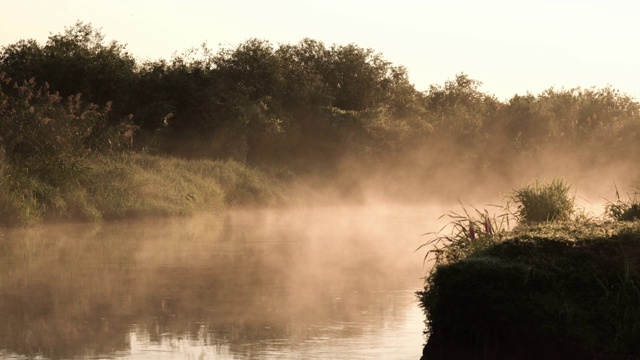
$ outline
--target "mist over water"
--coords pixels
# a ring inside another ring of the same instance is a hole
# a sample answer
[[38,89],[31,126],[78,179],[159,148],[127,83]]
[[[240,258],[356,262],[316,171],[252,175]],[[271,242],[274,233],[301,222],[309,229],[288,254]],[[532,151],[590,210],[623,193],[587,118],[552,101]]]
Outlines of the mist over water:
[[[501,205],[511,190],[541,178],[562,177],[570,184],[577,203],[591,216],[601,216],[605,200],[614,200],[616,185],[623,195],[637,180],[637,170],[626,163],[612,162],[606,167],[571,166],[571,159],[541,157],[504,171],[488,169],[484,173],[457,165],[419,177],[419,169],[398,169],[367,177],[349,165],[343,177],[323,190],[308,184],[299,185],[290,191],[305,194],[308,204],[277,208],[233,210],[190,217],[96,224],[50,225],[30,230],[0,229],[0,358],[41,357],[47,359],[93,358],[155,359],[418,359],[424,344],[424,318],[413,292],[421,289],[430,264],[422,264],[427,250],[414,251],[430,238],[421,235],[440,230],[448,218],[437,219],[450,211],[461,212],[463,206],[481,209],[490,204]],[[403,203],[390,201],[397,196]]]
[[225,214],[209,214],[191,218],[84,225],[53,225],[34,230],[7,230],[2,233],[0,287],[0,346],[2,358],[39,355],[54,359],[108,357],[131,359],[337,359],[417,359],[424,343],[424,318],[413,293],[420,288],[427,269],[422,264],[424,253],[414,251],[425,239],[421,234],[435,229],[440,210],[434,207],[390,205],[366,206],[330,206],[292,209],[231,211]]

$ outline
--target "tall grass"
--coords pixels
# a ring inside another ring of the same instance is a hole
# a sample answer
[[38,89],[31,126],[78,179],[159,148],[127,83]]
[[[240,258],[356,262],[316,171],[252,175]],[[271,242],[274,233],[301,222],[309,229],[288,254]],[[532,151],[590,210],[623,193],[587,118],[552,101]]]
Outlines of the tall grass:
[[[502,240],[516,223],[527,224],[569,220],[574,211],[574,199],[569,194],[570,186],[565,184],[562,180],[555,179],[550,182],[543,182],[537,181],[533,184],[515,190],[508,198],[505,206],[491,205],[494,210],[491,214],[487,209],[480,210],[472,206],[470,211],[463,207],[461,213],[451,212],[440,217],[449,219],[449,223],[437,233],[428,233],[432,238],[417,249],[425,248],[429,249],[425,257],[425,262],[434,260],[436,265],[441,265],[461,260],[473,253]],[[516,212],[512,211],[512,204],[516,204]],[[449,230],[449,234],[443,234],[444,230]]]
[[551,221],[565,221],[570,219],[574,212],[574,207],[575,199],[569,193],[571,186],[566,184],[560,179],[554,179],[549,182],[543,181],[536,181],[534,184],[515,190],[510,197],[510,201],[514,203],[516,207],[515,215],[520,222],[527,223],[531,223]]
[[[537,181],[533,184],[513,191],[504,206],[490,205],[494,211],[472,207],[468,210],[463,205],[461,213],[451,212],[440,216],[439,220],[444,218],[450,221],[438,232],[422,234],[432,237],[415,251],[425,248],[428,249],[423,262],[434,261],[436,266],[457,262],[492,245],[517,236],[534,233],[542,237],[566,240],[581,240],[597,237],[608,237],[621,228],[614,224],[603,223],[600,219],[577,213],[574,204],[574,197],[568,193],[571,187],[558,178],[548,182]],[[606,206],[605,216],[615,221],[631,221],[640,220],[640,202],[635,194],[626,201],[621,200],[616,187],[617,202],[609,202]],[[517,207],[515,213],[513,209],[514,202]]]
[[605,207],[605,214],[610,218],[616,221],[629,221],[640,220],[640,200],[638,197],[638,191],[640,191],[640,186],[636,188],[636,192],[632,194],[628,194],[628,198],[626,200],[622,200],[616,186],[616,200],[608,202]]
[[[440,217],[449,219],[449,223],[437,233],[423,234],[434,237],[420,246],[416,251],[425,248],[429,248],[423,262],[434,261],[436,265],[443,265],[461,260],[473,253],[501,240],[505,233],[510,229],[513,222],[509,213],[503,212],[492,214],[486,209],[482,210],[473,207],[471,212],[463,206],[462,213],[451,212]],[[492,205],[500,211],[503,207]],[[448,232],[443,234],[443,230]]]
[[131,154],[116,158],[110,157],[103,157],[96,160],[92,169],[102,181],[86,183],[97,207],[106,219],[137,217],[188,215],[201,211],[219,211],[227,207],[276,205],[285,201],[280,183],[265,173],[233,161],[189,160],[144,154]]
[[144,154],[125,154],[121,155],[93,155],[82,160],[79,164],[84,168],[83,176],[77,177],[61,188],[55,188],[36,177],[31,177],[5,162],[0,169],[0,225],[31,225],[48,221],[94,221],[161,216],[184,216],[203,211],[220,211],[225,208],[235,206],[254,206],[276,205],[285,202],[281,184],[268,174],[233,161],[188,160]]
[[19,225],[36,225],[40,220],[38,213],[38,203],[31,189],[36,185],[36,181],[18,172],[14,171],[4,158],[2,151],[0,151],[0,224],[12,226]]

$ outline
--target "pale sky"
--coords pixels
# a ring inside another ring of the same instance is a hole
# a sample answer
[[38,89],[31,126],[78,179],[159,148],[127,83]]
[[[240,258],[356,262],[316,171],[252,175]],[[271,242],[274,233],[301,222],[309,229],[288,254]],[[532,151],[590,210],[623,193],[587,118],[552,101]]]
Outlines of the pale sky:
[[621,0],[583,1],[452,0],[448,1],[414,0],[263,0],[206,1],[202,0],[117,0],[103,1],[81,0],[0,0],[0,46],[31,38],[43,44],[51,33],[56,34],[80,20],[101,29],[106,38],[126,45],[129,52],[140,60],[169,59],[174,52],[181,53],[204,42],[216,52],[220,45],[230,47],[252,38],[268,40],[274,45],[297,42],[306,37],[321,41],[326,45],[351,43],[380,52],[385,59],[408,69],[411,82],[420,90],[427,90],[430,84],[442,84],[462,72],[483,83],[481,90],[504,100],[528,91],[536,95],[547,88],[602,87],[607,85],[640,99],[640,49],[638,38],[640,34],[640,5]]

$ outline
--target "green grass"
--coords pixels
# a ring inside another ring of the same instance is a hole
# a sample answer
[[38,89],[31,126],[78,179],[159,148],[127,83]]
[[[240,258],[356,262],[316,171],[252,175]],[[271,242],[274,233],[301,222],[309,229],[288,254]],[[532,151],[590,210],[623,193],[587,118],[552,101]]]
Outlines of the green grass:
[[6,162],[1,162],[0,179],[0,203],[1,223],[6,226],[29,225],[51,221],[98,221],[142,217],[190,215],[200,211],[216,211],[235,206],[262,206],[279,204],[285,201],[281,184],[273,176],[234,161],[190,160],[138,154],[123,155],[95,155],[82,160],[80,169],[61,186],[54,186],[13,167]]
[[574,199],[569,193],[571,187],[563,182],[561,179],[554,179],[548,182],[540,182],[515,190],[511,196],[511,200],[516,206],[516,215],[519,221],[529,223],[551,221],[564,221],[569,220],[574,210]]

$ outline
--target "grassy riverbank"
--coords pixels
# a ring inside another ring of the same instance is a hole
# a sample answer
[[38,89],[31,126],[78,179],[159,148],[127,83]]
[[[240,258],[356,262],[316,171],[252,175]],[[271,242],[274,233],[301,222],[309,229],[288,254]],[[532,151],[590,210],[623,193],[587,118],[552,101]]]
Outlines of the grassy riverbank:
[[13,166],[4,160],[0,167],[0,224],[6,226],[31,225],[47,221],[93,221],[127,219],[138,217],[188,215],[200,211],[221,210],[228,206],[245,205],[275,205],[284,201],[281,185],[275,176],[234,161],[190,160],[142,154],[100,155],[86,157],[64,172],[64,178],[57,179],[52,172],[45,176],[35,176],[22,167]]
[[640,221],[614,221],[617,207],[633,211],[635,205],[618,202],[608,207],[608,219],[570,219],[558,222],[522,222],[511,230],[495,231],[497,220],[484,217],[478,223],[489,224],[486,228],[481,227],[471,236],[458,232],[447,238],[447,244],[435,251],[438,261],[419,295],[422,306],[428,318],[429,340],[424,352],[424,359],[631,359],[640,356],[640,279]]

